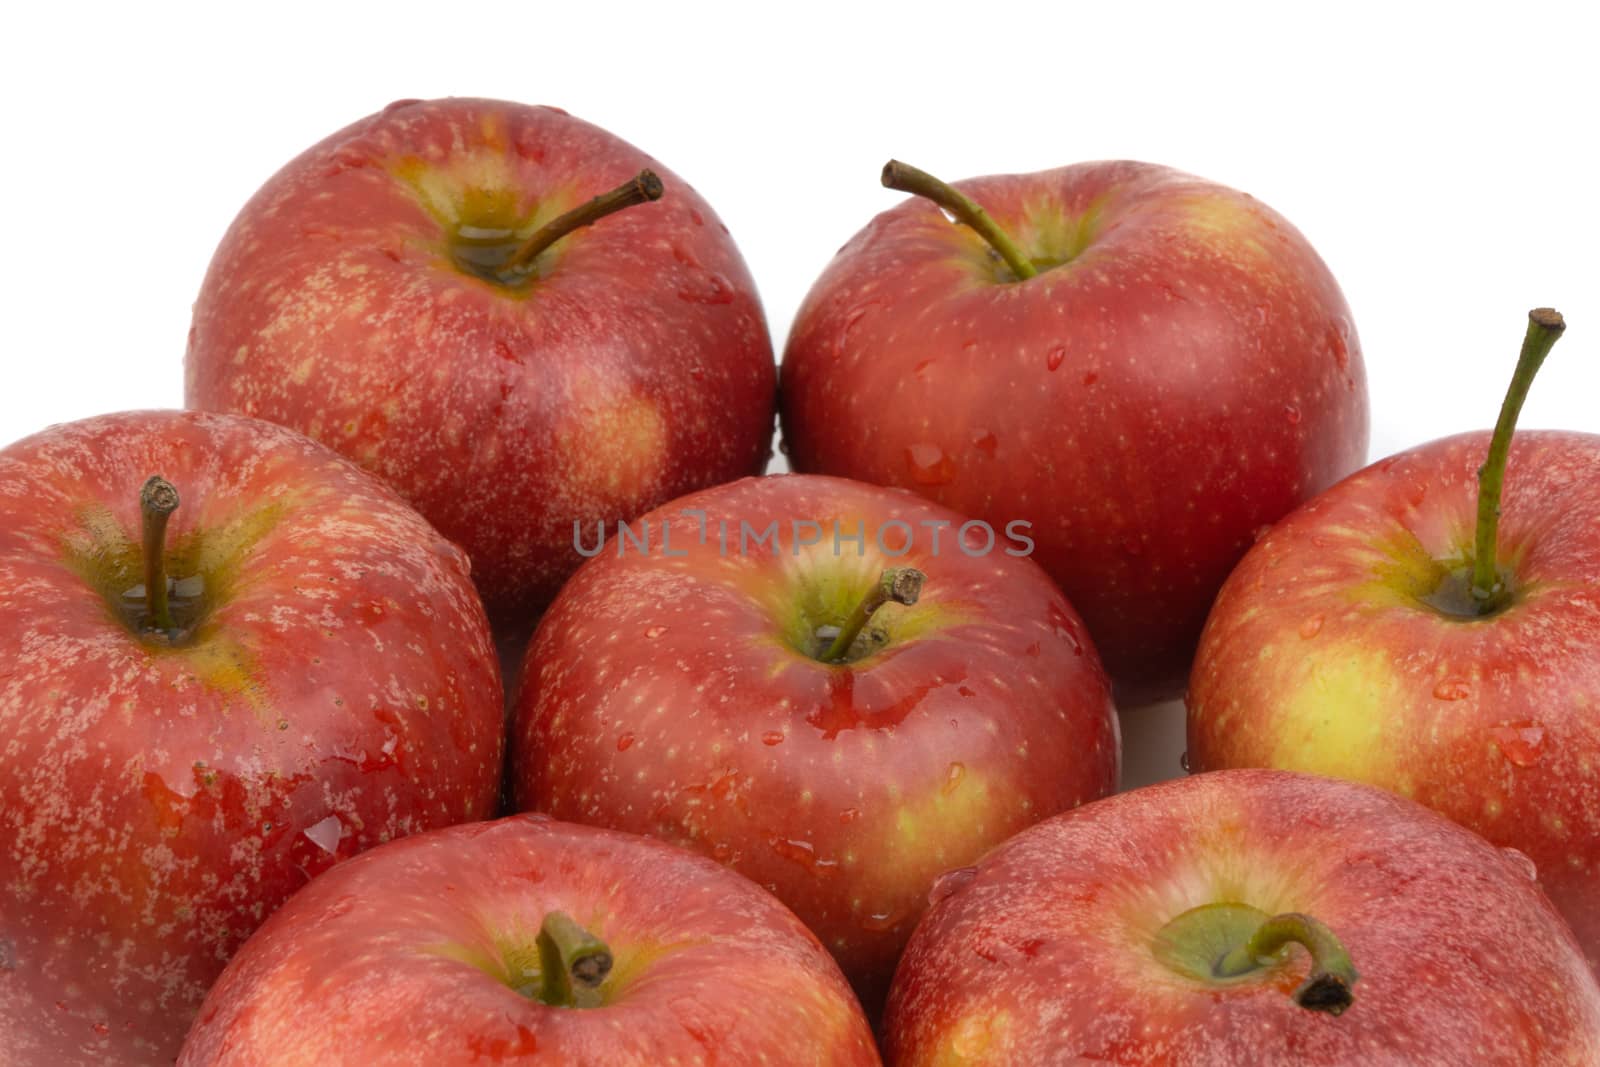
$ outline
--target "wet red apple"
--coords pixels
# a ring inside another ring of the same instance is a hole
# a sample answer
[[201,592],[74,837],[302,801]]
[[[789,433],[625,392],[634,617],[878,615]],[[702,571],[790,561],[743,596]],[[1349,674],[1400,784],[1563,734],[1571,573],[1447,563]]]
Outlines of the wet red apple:
[[399,102],[330,136],[285,166],[242,209],[215,253],[196,303],[186,362],[189,406],[258,416],[299,429],[385,478],[472,558],[475,580],[499,623],[530,622],[582,559],[572,548],[573,523],[631,518],[684,492],[762,471],[769,456],[775,401],[773,355],[754,284],[727,230],[693,188],[640,150],[557,109],[478,99]]
[[793,475],[741,481],[680,499],[646,516],[633,535],[649,537],[648,552],[616,536],[573,578],[546,615],[529,650],[513,733],[512,780],[518,805],[567,819],[655,835],[711,855],[773,891],[811,927],[840,961],[872,1015],[936,876],[1039,819],[1112,792],[1117,780],[1118,740],[1107,680],[1077,615],[1044,573],[1026,557],[1025,533],[989,529],[908,493],[825,477]]
[[0,450],[0,1060],[11,1065],[170,1063],[205,992],[237,946],[290,894],[343,857],[403,834],[490,815],[496,800],[503,746],[500,683],[485,617],[462,554],[386,487],[323,447],[281,427],[234,416],[145,411],[57,426]]

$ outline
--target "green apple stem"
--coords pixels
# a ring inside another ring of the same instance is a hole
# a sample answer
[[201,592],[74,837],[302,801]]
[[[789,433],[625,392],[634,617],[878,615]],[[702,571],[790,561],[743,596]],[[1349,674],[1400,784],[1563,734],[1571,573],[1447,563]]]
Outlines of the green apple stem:
[[598,1006],[601,1002],[599,987],[612,969],[613,959],[607,945],[563,912],[553,910],[544,917],[537,939],[540,968],[539,1000],[548,1006],[585,1008]]
[[1478,471],[1479,490],[1475,548],[1470,592],[1480,614],[1488,614],[1502,607],[1506,592],[1499,577],[1497,540],[1501,496],[1508,453],[1518,417],[1532,382],[1550,351],[1566,327],[1561,313],[1549,308],[1537,308],[1529,312],[1529,323],[1517,364],[1492,437],[1487,458]]
[[165,563],[165,539],[169,518],[179,505],[179,496],[175,487],[161,476],[151,476],[143,485],[140,496],[142,519],[142,545],[147,616],[148,627],[167,633],[175,628],[170,610]]
[[916,603],[926,578],[923,572],[914,568],[889,568],[884,571],[880,579],[857,605],[821,658],[828,663],[842,662],[867,622],[878,609],[890,601],[909,606]]
[[1351,988],[1359,977],[1344,946],[1327,926],[1311,916],[1299,913],[1283,913],[1264,920],[1247,942],[1233,949],[1216,962],[1215,971],[1218,978],[1238,977],[1266,964],[1291,942],[1302,944],[1311,955],[1312,967],[1307,979],[1294,993],[1294,1001],[1303,1008],[1339,1015],[1353,1003]]
[[992,219],[982,207],[949,184],[920,169],[891,159],[883,168],[881,179],[885,187],[909,193],[929,199],[976,232],[999,254],[1020,281],[1035,277],[1037,270],[1008,235]]
[[659,199],[663,193],[663,183],[652,170],[645,169],[633,178],[607,193],[602,194],[546,223],[528,237],[512,254],[501,269],[502,277],[526,270],[540,253],[573,231],[590,225],[609,215],[632,206]]

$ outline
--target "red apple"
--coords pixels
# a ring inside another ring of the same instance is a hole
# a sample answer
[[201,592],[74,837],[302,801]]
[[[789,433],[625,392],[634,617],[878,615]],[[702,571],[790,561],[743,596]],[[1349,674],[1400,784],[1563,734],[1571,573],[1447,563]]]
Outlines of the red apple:
[[[630,518],[684,492],[764,470],[769,455],[774,403],[774,358],[754,286],[726,229],[693,189],[636,148],[557,109],[473,99],[399,102],[329,137],[288,164],[249,201],[222,240],[197,299],[187,358],[188,405],[260,416],[302,430],[387,479],[448,537],[466,549],[492,615],[513,623],[538,612],[582,559],[572,549],[573,522]],[[663,197],[582,228],[601,214],[653,193]],[[520,254],[573,226],[580,227],[517,267]],[[593,212],[586,201],[617,187]]]
[[[1379,462],[1330,490],[1278,525],[1248,554],[1222,591],[1201,643],[1189,696],[1189,760],[1196,769],[1269,765],[1362,780],[1411,797],[1534,859],[1545,890],[1565,915],[1600,974],[1600,637],[1600,436],[1560,432],[1511,433],[1513,408],[1495,438],[1510,445],[1484,472],[1505,485],[1503,499],[1487,501],[1488,529],[1479,530],[1478,472],[1490,450],[1491,435],[1474,433],[1437,441]],[[1477,559],[1496,561],[1489,574],[1505,588],[1477,599],[1468,591]],[[1524,390],[1538,360],[1517,375]]]
[[[818,933],[874,1013],[934,878],[1037,820],[1114,790],[1119,745],[1108,683],[1076,614],[1043,572],[1027,559],[1024,531],[992,531],[913,495],[826,477],[786,476],[742,481],[686,497],[650,514],[632,530],[650,535],[649,554],[616,537],[571,580],[546,615],[529,650],[513,731],[512,779],[517,805],[568,819],[654,835],[707,853],[770,889]],[[834,636],[880,588],[887,569],[891,586],[920,572],[927,580],[915,605],[890,604],[873,614],[853,643]]]
[[288,430],[236,416],[144,411],[57,426],[0,451],[0,1061],[10,1064],[142,1064],[171,1061],[203,995],[237,945],[282,901],[320,870],[366,847],[412,832],[489,815],[495,805],[502,753],[500,683],[487,624],[462,555],[391,491],[324,448]]
[[938,199],[955,217],[987,228],[994,245],[919,198],[879,215],[842,249],[809,293],[795,321],[783,359],[780,414],[793,467],[909,488],[995,526],[1030,519],[1040,561],[1081,612],[1124,702],[1176,695],[1215,592],[1259,529],[1356,467],[1366,456],[1368,413],[1363,363],[1349,311],[1331,274],[1304,238],[1284,219],[1247,195],[1162,167],[1130,162],[1107,162],[961,182],[958,191],[899,163],[885,168],[884,184]]
[[240,950],[209,996],[179,1060],[181,1066],[491,1064],[785,1064],[847,1067],[879,1063],[869,1028],[838,968],[803,925],[766,892],[712,862],[645,838],[524,816],[419,835],[383,847],[330,871],[293,898]]
[[1468,1064],[1478,1067],[1600,1064],[1600,992],[1563,923],[1533,882],[1525,857],[1508,854],[1413,803],[1367,786],[1271,771],[1232,771],[1176,780],[1111,798],[1045,822],[996,848],[975,867],[945,876],[897,971],[885,1021],[885,1058],[891,1066],[1105,1063],[1158,1067]]

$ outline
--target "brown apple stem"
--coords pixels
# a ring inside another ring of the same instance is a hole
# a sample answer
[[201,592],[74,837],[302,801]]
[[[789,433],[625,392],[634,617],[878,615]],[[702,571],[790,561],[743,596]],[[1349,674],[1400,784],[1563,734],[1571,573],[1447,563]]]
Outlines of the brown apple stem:
[[886,603],[893,602],[908,606],[916,603],[926,578],[924,573],[914,568],[889,568],[884,571],[880,579],[857,605],[821,658],[826,663],[842,662],[871,615]]
[[527,238],[512,254],[501,269],[501,275],[510,275],[527,269],[540,253],[573,231],[590,225],[609,215],[632,206],[659,199],[663,193],[663,183],[652,170],[645,169],[633,178],[607,193],[602,194],[546,223]]
[[883,168],[881,180],[885,187],[923,197],[932,201],[980,235],[1004,260],[1020,281],[1035,277],[1037,270],[1009,236],[992,219],[982,207],[949,184],[920,169],[891,159]]
[[172,484],[159,476],[151,476],[143,485],[140,496],[142,519],[142,544],[146,606],[146,621],[149,628],[165,632],[175,629],[170,611],[165,564],[165,537],[169,518],[180,504],[178,492]]
[[539,1000],[549,1006],[586,1008],[599,1006],[602,1002],[599,988],[612,968],[613,959],[607,945],[563,912],[553,911],[545,915],[537,939],[540,968]]
[[1291,942],[1302,944],[1311,955],[1312,967],[1307,979],[1293,994],[1295,1002],[1303,1008],[1339,1015],[1353,1003],[1352,987],[1359,976],[1344,946],[1328,927],[1313,917],[1299,913],[1284,913],[1264,920],[1247,942],[1234,948],[1216,962],[1215,971],[1218,978],[1238,977],[1264,966]]
[[1479,614],[1489,614],[1502,607],[1507,593],[1499,576],[1497,536],[1505,467],[1516,423],[1532,382],[1550,351],[1565,329],[1563,316],[1551,308],[1537,308],[1529,312],[1529,323],[1517,364],[1492,437],[1487,458],[1478,471],[1479,492],[1475,547],[1470,592]]

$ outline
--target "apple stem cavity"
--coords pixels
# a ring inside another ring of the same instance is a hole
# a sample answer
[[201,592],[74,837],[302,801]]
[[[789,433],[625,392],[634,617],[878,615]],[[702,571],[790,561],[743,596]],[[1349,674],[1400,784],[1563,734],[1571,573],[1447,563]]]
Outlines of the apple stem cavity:
[[889,568],[884,571],[879,581],[871,588],[854,609],[821,657],[824,662],[840,663],[845,661],[851,648],[869,619],[884,604],[893,602],[908,606],[916,604],[926,579],[925,573],[914,568]]
[[881,179],[883,186],[929,199],[981,236],[1003,259],[1019,281],[1035,277],[1038,271],[1015,243],[993,220],[982,207],[949,184],[924,171],[896,160],[890,160],[883,168]]
[[529,270],[533,262],[543,251],[575,230],[591,225],[609,215],[629,207],[659,199],[663,193],[663,184],[654,171],[646,169],[614,189],[602,194],[546,223],[528,237],[507,259],[500,272],[501,277],[509,280]]
[[600,987],[612,968],[613,958],[607,945],[562,911],[552,911],[544,917],[536,940],[540,964],[540,978],[537,999],[548,1006],[576,1008],[598,1007],[602,1002]]
[[165,560],[166,531],[170,517],[180,504],[179,494],[171,483],[157,475],[149,478],[141,488],[140,501],[142,517],[142,544],[146,609],[146,628],[170,634],[176,628],[171,614]]
[[1565,329],[1564,317],[1552,308],[1537,308],[1529,312],[1529,323],[1517,364],[1505,397],[1484,464],[1478,470],[1478,511],[1470,593],[1478,615],[1492,614],[1504,606],[1507,591],[1499,573],[1497,540],[1504,475],[1511,441],[1520,412],[1532,382],[1550,351]]
[[1327,926],[1311,916],[1299,913],[1283,913],[1264,920],[1246,942],[1235,947],[1216,962],[1214,970],[1218,978],[1237,978],[1270,964],[1289,943],[1300,943],[1311,954],[1312,968],[1306,980],[1292,996],[1299,1007],[1338,1016],[1353,1003],[1352,988],[1359,976],[1345,947]]

